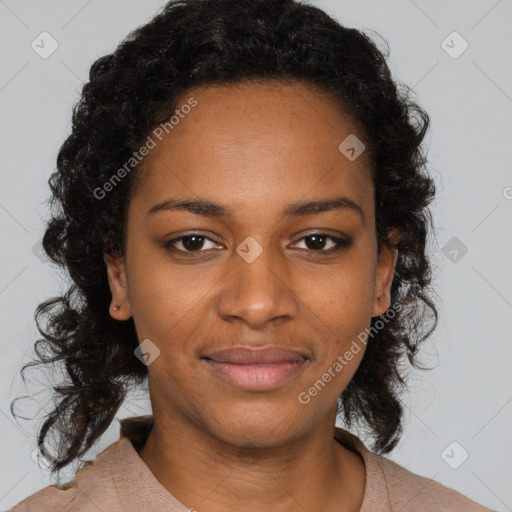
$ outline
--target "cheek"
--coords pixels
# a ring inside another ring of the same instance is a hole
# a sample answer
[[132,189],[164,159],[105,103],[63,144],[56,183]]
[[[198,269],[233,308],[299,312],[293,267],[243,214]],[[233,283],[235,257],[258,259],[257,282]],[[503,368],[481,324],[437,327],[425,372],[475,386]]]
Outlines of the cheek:
[[326,279],[309,283],[306,294],[312,313],[316,314],[337,337],[338,344],[342,345],[343,340],[358,334],[360,330],[365,328],[370,321],[373,298],[373,286],[372,271],[359,265],[348,266],[333,270]]
[[[332,400],[349,384],[362,359],[366,348],[367,332],[370,324],[373,296],[373,277],[371,265],[364,265],[363,258],[355,259],[351,263],[332,270],[329,278],[309,283],[307,294],[307,302],[311,310],[311,316],[323,331],[323,342],[319,347],[317,364],[312,368],[313,372],[311,394],[322,394],[321,402]],[[324,386],[329,390],[324,392]]]
[[[195,317],[199,315],[199,310],[204,307],[204,301],[208,299],[208,290],[212,290],[216,281],[215,276],[200,273],[191,266],[187,266],[185,271],[161,257],[153,258],[149,264],[141,255],[133,267],[130,282],[130,304],[134,320],[137,326],[141,336],[149,337],[153,336],[163,341],[169,339],[170,330],[179,329],[183,331],[188,324],[198,326]],[[188,335],[182,331],[181,337]]]

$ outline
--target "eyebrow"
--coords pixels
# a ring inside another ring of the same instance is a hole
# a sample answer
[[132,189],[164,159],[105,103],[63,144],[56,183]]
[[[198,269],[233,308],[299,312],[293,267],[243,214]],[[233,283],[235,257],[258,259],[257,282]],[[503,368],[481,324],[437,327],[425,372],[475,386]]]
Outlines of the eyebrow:
[[[296,202],[287,206],[282,215],[281,219],[295,218],[335,210],[353,211],[361,217],[363,224],[366,222],[364,212],[360,206],[350,198],[343,196],[336,196],[332,198],[302,202]],[[229,206],[217,203],[204,199],[191,199],[187,198],[179,199],[170,198],[155,205],[147,211],[147,215],[152,215],[158,212],[178,210],[185,210],[197,215],[215,218],[228,218],[234,216],[234,212]]]

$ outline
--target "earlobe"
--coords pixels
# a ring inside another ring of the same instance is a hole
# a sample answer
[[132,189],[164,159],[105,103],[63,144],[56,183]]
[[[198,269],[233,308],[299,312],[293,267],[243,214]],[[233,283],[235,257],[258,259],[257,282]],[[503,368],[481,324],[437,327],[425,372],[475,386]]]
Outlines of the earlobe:
[[127,283],[126,267],[122,256],[113,257],[105,254],[104,259],[106,267],[109,286],[112,296],[112,300],[109,309],[110,316],[117,320],[128,320],[132,315],[129,300],[129,293]]

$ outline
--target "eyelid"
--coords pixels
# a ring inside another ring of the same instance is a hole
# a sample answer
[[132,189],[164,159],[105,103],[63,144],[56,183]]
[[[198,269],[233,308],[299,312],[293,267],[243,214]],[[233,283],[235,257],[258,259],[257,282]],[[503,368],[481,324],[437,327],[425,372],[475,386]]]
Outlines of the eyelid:
[[300,249],[311,253],[320,255],[333,253],[344,248],[349,248],[352,244],[352,238],[345,235],[333,235],[320,230],[308,232],[301,235],[299,239],[294,243],[294,245],[302,241],[306,238],[312,236],[319,236],[328,239],[334,243],[335,247],[328,249],[324,250]]
[[[164,247],[168,249],[174,248],[178,252],[186,254],[200,254],[206,251],[205,250],[197,251],[185,251],[180,249],[176,249],[173,245],[174,244],[182,240],[182,239],[194,236],[199,236],[212,242],[216,244],[222,244],[219,241],[198,231],[194,231],[192,232],[188,232],[181,235],[173,238],[168,241],[164,242]],[[207,251],[212,249],[208,249]]]
[[[321,230],[314,230],[308,232],[302,233],[294,245],[302,241],[309,236],[320,236],[330,240],[335,244],[335,247],[325,250],[300,249],[301,251],[305,251],[319,255],[333,253],[348,247],[352,246],[352,238],[345,235],[333,235]],[[182,239],[194,236],[199,236],[214,243],[222,245],[222,243],[209,236],[197,231],[196,231],[183,234],[164,243],[165,248],[169,250],[172,248],[181,253],[193,255],[193,254],[200,255],[215,249],[210,249],[194,251],[188,251],[174,248],[173,244],[182,240]]]

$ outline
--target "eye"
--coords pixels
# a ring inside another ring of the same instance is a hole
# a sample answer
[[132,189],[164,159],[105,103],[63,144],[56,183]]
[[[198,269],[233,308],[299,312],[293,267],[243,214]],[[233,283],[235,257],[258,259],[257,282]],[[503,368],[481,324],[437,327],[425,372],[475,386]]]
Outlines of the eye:
[[[209,250],[214,249],[218,246],[217,242],[209,237],[198,233],[194,233],[181,236],[164,243],[164,247],[170,251],[191,254],[195,253],[199,255]],[[301,238],[299,242],[304,241],[306,247],[300,249],[318,253],[331,253],[351,246],[353,240],[337,237],[320,232],[309,234]],[[212,244],[209,248],[204,246],[208,241]]]
[[[321,252],[328,253],[347,248],[352,244],[352,240],[332,236],[324,233],[312,233],[303,237],[298,241],[305,241],[305,250],[309,250],[315,252]],[[330,248],[325,249],[326,243],[328,246],[330,241]]]
[[[200,234],[191,234],[176,238],[165,243],[164,246],[170,250],[174,249],[177,251],[187,253],[200,253],[204,251],[215,247],[215,241],[210,238]],[[213,246],[205,249],[204,245],[206,241],[212,242]],[[183,248],[179,248],[180,245]]]

